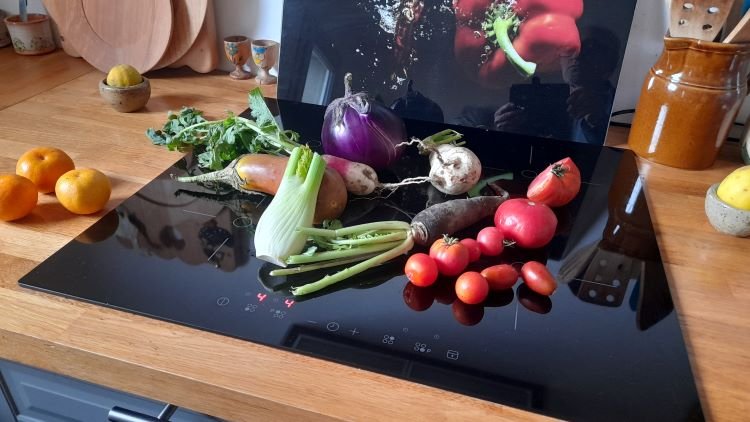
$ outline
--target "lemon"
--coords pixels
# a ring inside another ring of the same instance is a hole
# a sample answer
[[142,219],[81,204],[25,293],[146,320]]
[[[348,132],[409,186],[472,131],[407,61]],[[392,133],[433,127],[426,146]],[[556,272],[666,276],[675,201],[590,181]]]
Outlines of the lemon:
[[750,165],[737,169],[728,175],[720,184],[717,190],[717,196],[726,203],[736,208],[744,210],[750,210]]
[[122,88],[136,85],[141,83],[143,79],[140,73],[132,66],[125,64],[121,64],[113,67],[109,72],[106,79],[107,85]]

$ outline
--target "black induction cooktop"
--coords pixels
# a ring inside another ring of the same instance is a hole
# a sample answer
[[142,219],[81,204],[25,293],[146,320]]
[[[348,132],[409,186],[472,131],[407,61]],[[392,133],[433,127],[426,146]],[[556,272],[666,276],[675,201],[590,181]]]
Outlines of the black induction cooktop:
[[[560,221],[557,236],[546,249],[531,251],[507,249],[499,259],[480,261],[478,267],[501,262],[518,263],[532,259],[545,262],[561,285],[551,298],[538,296],[523,285],[490,296],[482,306],[467,306],[456,300],[451,279],[442,279],[429,289],[412,286],[401,273],[404,258],[372,270],[311,297],[295,298],[289,295],[290,286],[308,281],[320,274],[280,278],[267,276],[272,266],[253,258],[253,225],[271,198],[237,193],[224,187],[177,183],[169,175],[196,172],[192,156],[185,157],[20,280],[20,285],[333,361],[560,418],[579,420],[699,420],[703,417],[680,328],[662,266],[634,157],[629,151],[458,127],[483,163],[485,175],[506,174],[500,185],[512,194],[522,195],[533,176],[552,162],[569,155],[581,168],[583,187],[575,201],[556,212]],[[405,219],[429,204],[448,199],[429,186],[409,186],[384,199],[352,199],[341,219],[345,225],[385,219]],[[275,104],[282,126],[300,132],[303,140],[318,140],[323,107],[282,101]],[[387,181],[427,173],[426,158],[407,153],[393,170],[380,176]],[[436,123],[407,121],[409,135],[423,137],[446,127]]]

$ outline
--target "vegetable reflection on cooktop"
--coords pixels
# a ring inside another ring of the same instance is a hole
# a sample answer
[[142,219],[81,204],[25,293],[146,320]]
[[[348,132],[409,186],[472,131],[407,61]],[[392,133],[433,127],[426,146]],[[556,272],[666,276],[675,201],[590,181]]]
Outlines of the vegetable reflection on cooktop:
[[[290,287],[314,280],[321,273],[279,277],[267,276],[272,266],[253,257],[253,227],[271,198],[239,193],[220,186],[178,183],[169,176],[195,172],[193,156],[185,157],[21,279],[21,285],[326,359],[564,419],[589,420],[682,420],[703,419],[681,332],[666,281],[634,157],[627,151],[456,127],[483,162],[486,175],[511,173],[513,178],[499,183],[513,195],[522,195],[537,172],[559,159],[570,155],[582,171],[583,189],[573,202],[555,211],[560,222],[556,236],[547,248],[531,251],[509,248],[497,259],[482,258],[475,266],[536,260],[545,263],[561,285],[552,297],[538,296],[523,285],[503,292],[494,292],[483,305],[466,305],[456,299],[452,279],[441,279],[428,289],[411,285],[402,274],[406,256],[315,294],[296,299],[289,294]],[[346,225],[386,219],[406,220],[429,204],[447,200],[430,186],[408,186],[385,198],[351,198],[341,221]],[[300,132],[302,140],[318,139],[323,107],[279,101],[279,119],[285,128]],[[383,180],[388,181],[425,173],[428,165],[425,158],[407,154]],[[432,123],[407,121],[408,135],[422,137],[446,127]],[[467,230],[464,235],[474,234],[489,221]]]

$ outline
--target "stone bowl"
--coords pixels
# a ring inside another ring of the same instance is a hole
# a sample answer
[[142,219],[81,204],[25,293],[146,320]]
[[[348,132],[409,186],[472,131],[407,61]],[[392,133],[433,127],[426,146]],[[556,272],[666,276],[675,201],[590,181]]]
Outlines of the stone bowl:
[[714,228],[720,232],[738,237],[746,237],[750,236],[750,211],[736,208],[726,203],[719,198],[717,194],[718,183],[713,185],[708,189],[705,202],[705,211],[709,221]]
[[149,100],[151,92],[150,82],[147,78],[143,77],[143,81],[136,85],[122,88],[110,86],[106,83],[106,79],[101,80],[99,84],[99,91],[102,98],[112,107],[119,112],[132,112],[141,109]]

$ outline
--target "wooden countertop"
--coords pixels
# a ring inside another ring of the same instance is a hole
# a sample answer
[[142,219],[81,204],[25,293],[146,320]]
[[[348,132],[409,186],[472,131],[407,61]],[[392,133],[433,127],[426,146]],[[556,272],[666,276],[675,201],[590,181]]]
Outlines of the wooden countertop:
[[[19,288],[18,279],[94,222],[98,216],[72,216],[48,195],[41,195],[40,204],[30,216],[14,223],[0,223],[0,357],[232,420],[274,420],[383,419],[399,419],[452,420],[494,417],[522,420],[540,418],[515,409],[357,369],[106,308]],[[167,70],[149,74],[154,92],[145,111],[121,115],[103,104],[96,87],[103,74],[61,52],[42,57],[20,57],[7,48],[0,50],[0,172],[14,172],[17,157],[32,146],[51,145],[67,150],[79,167],[90,166],[104,171],[113,181],[113,194],[107,209],[115,207],[179,158],[181,154],[153,146],[144,135],[145,128],[161,126],[168,110],[177,110],[183,105],[194,105],[216,118],[226,110],[243,111],[252,81],[232,81],[223,74],[199,75],[185,70]],[[750,363],[750,274],[747,264],[750,240],[721,235],[711,228],[702,212],[705,190],[741,164],[736,146],[727,146],[713,168],[701,172],[678,170],[641,161],[640,169],[646,180],[646,191],[660,247],[706,416],[713,420],[742,420],[749,413]],[[610,143],[624,143],[627,131],[613,130]],[[264,87],[265,95],[274,95],[274,87]]]

